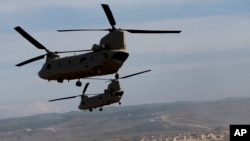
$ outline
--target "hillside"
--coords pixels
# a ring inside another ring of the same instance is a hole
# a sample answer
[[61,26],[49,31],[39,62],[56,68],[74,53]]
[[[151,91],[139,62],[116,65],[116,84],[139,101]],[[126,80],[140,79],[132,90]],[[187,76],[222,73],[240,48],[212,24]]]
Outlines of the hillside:
[[228,129],[230,124],[250,124],[250,98],[232,98],[222,100],[206,102],[181,102],[157,104],[149,104],[133,106],[110,107],[101,112],[97,111],[91,112],[76,111],[62,114],[56,113],[44,114],[20,118],[15,118],[0,120],[0,133],[1,140],[13,140],[17,139],[38,141],[43,140],[72,140],[76,141],[85,138],[85,140],[104,139],[120,136],[124,137],[141,135],[144,134],[173,134],[189,132],[195,132],[199,131],[204,132],[214,130]]

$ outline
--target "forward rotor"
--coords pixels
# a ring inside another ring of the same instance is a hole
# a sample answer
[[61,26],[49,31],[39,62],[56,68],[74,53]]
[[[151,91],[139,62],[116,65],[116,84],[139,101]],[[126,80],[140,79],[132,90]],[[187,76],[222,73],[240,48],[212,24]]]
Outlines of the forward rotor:
[[35,57],[20,63],[15,66],[22,66],[29,63],[42,59],[46,56],[49,56],[55,54],[68,53],[77,52],[81,52],[92,51],[90,50],[82,50],[66,51],[58,51],[52,52],[43,45],[40,43],[25,31],[19,26],[18,26],[14,28],[17,32],[30,42],[32,44],[36,47],[36,48],[45,50],[48,53]]
[[15,27],[14,29],[26,39],[32,44],[39,49],[44,49],[47,53],[50,52],[47,48],[36,40],[25,31],[19,26]]

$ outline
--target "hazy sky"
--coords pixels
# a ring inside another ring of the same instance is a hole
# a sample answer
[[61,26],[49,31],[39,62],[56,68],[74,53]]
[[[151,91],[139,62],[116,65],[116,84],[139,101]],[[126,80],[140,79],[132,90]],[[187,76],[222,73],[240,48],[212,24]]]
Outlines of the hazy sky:
[[[0,65],[0,118],[23,116],[47,112],[64,112],[77,110],[80,98],[52,103],[46,102],[51,99],[81,94],[82,88],[75,87],[75,80],[61,84],[55,82],[48,82],[39,78],[37,74],[45,60],[41,60],[21,67],[15,67],[16,64],[28,59],[45,53],[44,50],[37,49],[16,32],[13,28],[19,25],[49,49],[53,51],[86,49],[90,49],[93,43],[99,43],[100,38],[107,32],[81,32],[59,33],[55,31],[59,29],[86,28],[110,28],[109,24],[105,14],[100,4],[105,3],[109,4],[117,23],[116,27],[127,28],[177,30],[182,30],[181,34],[144,35],[126,33],[127,38],[127,50],[131,54],[120,71],[120,76],[152,68],[152,72],[144,74],[121,81],[121,85],[125,92],[121,105],[130,105],[182,101],[213,100],[230,97],[249,97],[250,85],[250,0],[162,0],[152,1],[140,0],[136,1],[132,0],[121,1],[113,0],[106,1],[58,0],[45,0],[41,1],[25,0],[12,0],[0,2],[0,40],[1,46]],[[101,93],[108,83],[97,81],[82,80],[83,84],[90,81],[87,93]],[[109,78],[113,78],[112,74]]]

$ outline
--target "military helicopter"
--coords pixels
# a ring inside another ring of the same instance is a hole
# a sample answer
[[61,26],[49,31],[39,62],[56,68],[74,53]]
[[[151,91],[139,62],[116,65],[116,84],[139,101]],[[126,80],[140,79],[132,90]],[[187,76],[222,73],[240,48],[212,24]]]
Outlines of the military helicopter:
[[82,95],[73,96],[56,99],[50,100],[48,101],[50,102],[62,100],[70,99],[78,97],[81,97],[81,101],[79,107],[77,107],[81,110],[87,110],[91,111],[94,109],[99,107],[100,112],[101,111],[104,109],[101,107],[108,105],[116,103],[120,103],[118,104],[121,105],[121,102],[120,101],[122,97],[124,92],[121,88],[120,86],[119,79],[123,79],[137,75],[151,71],[152,70],[146,70],[144,71],[132,74],[118,78],[117,76],[115,79],[107,79],[95,78],[91,78],[89,79],[105,80],[109,80],[111,81],[107,88],[107,89],[104,90],[104,93],[98,94],[94,94],[95,96],[90,97],[86,94],[85,93],[88,87],[89,83],[86,83],[86,84],[83,90]]
[[[130,33],[152,34],[169,33],[179,33],[182,31],[176,30],[148,30],[126,29],[118,29],[115,27],[116,23],[113,16],[112,12],[107,4],[102,4],[102,7],[112,28],[108,29],[82,29],[62,30],[58,30],[58,32],[81,31],[110,31],[101,39],[99,44],[94,44],[90,50],[84,50],[62,51],[51,51],[44,46],[36,40],[19,26],[15,27],[14,29],[32,44],[39,49],[42,49],[46,51],[46,53],[42,55],[33,58],[20,63],[15,66],[19,67],[38,60],[43,59],[46,55],[46,62],[42,67],[38,74],[40,78],[50,81],[55,80],[60,83],[63,83],[64,80],[70,80],[77,79],[76,86],[81,86],[82,84],[80,81],[81,78],[98,76],[111,74],[116,73],[126,60],[130,54],[126,51],[125,36],[124,30]],[[57,54],[66,53],[72,53],[74,52],[88,52],[82,54],[65,57],[61,57]]]

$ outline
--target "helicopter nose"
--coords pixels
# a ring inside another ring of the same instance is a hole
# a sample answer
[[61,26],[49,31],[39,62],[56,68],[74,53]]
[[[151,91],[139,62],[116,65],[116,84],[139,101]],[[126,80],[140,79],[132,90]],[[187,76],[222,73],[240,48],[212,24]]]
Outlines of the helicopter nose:
[[38,73],[39,78],[40,76],[41,78],[42,73],[40,70]]
[[124,62],[128,57],[130,55],[126,52],[119,52],[115,53],[112,57],[112,59],[122,61],[120,62]]
[[38,72],[38,76],[41,78],[44,78],[44,75],[42,70]]

